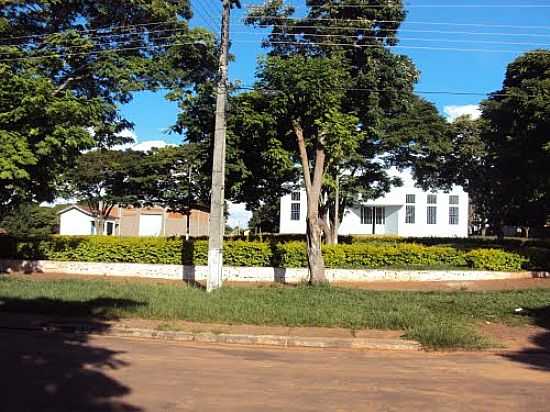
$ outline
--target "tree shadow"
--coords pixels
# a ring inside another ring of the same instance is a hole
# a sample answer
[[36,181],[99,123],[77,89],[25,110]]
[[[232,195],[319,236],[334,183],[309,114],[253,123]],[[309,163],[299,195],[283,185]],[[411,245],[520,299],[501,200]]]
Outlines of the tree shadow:
[[544,331],[533,336],[530,339],[534,346],[514,352],[505,354],[503,356],[511,360],[527,364],[536,369],[550,372],[550,306],[533,309],[524,309],[525,316],[529,316],[535,325],[542,327]]
[[[89,334],[105,332],[109,329],[108,319],[113,319],[112,310],[116,308],[139,305],[135,301],[120,299],[96,299],[80,302],[71,302],[48,298],[28,299],[8,298],[0,296],[0,349],[2,370],[0,387],[2,394],[0,409],[7,411],[36,411],[137,412],[143,410],[120,399],[130,393],[130,389],[109,375],[108,371],[130,366],[118,358],[119,352],[93,344],[89,339]],[[84,322],[85,328],[76,331],[70,319],[43,317],[39,314],[79,317],[79,323]],[[17,313],[35,313],[30,315],[21,315]]]

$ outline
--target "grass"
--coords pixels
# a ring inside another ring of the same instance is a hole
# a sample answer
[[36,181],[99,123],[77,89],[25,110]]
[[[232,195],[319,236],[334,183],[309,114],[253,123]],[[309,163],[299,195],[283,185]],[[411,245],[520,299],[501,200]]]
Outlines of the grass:
[[[326,286],[316,287],[299,286],[294,288],[272,287],[245,288],[227,287],[208,295],[201,289],[169,284],[102,280],[45,280],[2,278],[0,282],[0,312],[35,313],[66,316],[104,318],[136,318],[161,320],[168,323],[180,320],[217,323],[297,326],[342,327],[354,330],[369,329],[404,330],[407,337],[417,340],[426,347],[438,349],[451,348],[477,349],[485,347],[490,343],[475,331],[476,323],[484,321],[523,324],[534,320],[529,314],[540,313],[550,317],[550,289],[533,289],[491,292],[418,292],[374,291]],[[521,316],[513,312],[518,307],[524,308],[527,315]]]

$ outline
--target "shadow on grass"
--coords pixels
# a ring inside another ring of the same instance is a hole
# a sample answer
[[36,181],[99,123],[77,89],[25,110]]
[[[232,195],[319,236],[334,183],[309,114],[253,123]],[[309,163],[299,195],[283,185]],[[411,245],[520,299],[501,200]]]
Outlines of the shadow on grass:
[[525,348],[523,350],[503,355],[507,358],[514,361],[527,364],[536,369],[550,372],[550,306],[534,309],[528,309],[525,311],[527,316],[531,318],[534,324],[543,328],[543,332],[536,334],[530,338],[531,342],[536,346],[532,348]]
[[[130,389],[109,375],[107,371],[130,366],[118,358],[120,353],[107,348],[97,346],[90,342],[87,334],[76,334],[58,333],[71,329],[60,327],[57,332],[46,332],[49,322],[40,317],[38,313],[78,317],[86,322],[86,332],[91,333],[105,332],[109,327],[105,320],[115,318],[110,313],[113,308],[137,305],[137,303],[129,300],[107,299],[97,299],[81,302],[72,302],[45,298],[31,299],[5,298],[0,296],[0,352],[2,359],[2,399],[0,409],[8,411],[38,411],[137,412],[143,410],[125,402],[120,398],[130,393]],[[27,315],[18,315],[17,312],[25,312]],[[59,322],[62,326],[64,321]]]

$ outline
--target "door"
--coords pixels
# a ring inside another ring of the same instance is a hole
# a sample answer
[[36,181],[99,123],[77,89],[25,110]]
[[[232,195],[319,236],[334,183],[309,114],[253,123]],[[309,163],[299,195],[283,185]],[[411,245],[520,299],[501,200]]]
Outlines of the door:
[[386,215],[386,208],[384,207],[375,207],[374,210],[374,234],[380,235],[384,235],[385,233]]
[[140,216],[139,229],[139,236],[159,236],[163,233],[162,228],[163,218],[161,214],[143,214]]

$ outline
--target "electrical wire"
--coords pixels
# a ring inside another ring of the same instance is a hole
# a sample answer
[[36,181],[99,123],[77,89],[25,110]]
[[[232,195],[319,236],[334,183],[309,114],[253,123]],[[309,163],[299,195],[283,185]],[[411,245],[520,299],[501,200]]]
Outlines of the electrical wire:
[[252,15],[251,18],[255,18],[279,20],[294,21],[298,22],[303,21],[311,22],[312,21],[324,21],[344,23],[348,22],[353,23],[362,23],[371,25],[374,24],[383,24],[390,23],[401,24],[405,23],[409,24],[430,25],[460,26],[475,27],[511,28],[516,29],[537,29],[550,30],[550,26],[520,25],[489,24],[487,23],[464,23],[419,21],[383,20],[353,19],[326,18],[318,17],[289,18],[289,17],[273,15]]
[[[480,32],[458,31],[452,31],[444,30],[446,31],[434,30],[411,30],[398,28],[400,29],[384,29],[383,32],[391,32],[395,33],[399,32],[408,33],[447,34],[471,35],[490,36],[500,36],[523,37],[550,38],[550,34],[537,34],[521,33],[499,32]],[[356,31],[370,29],[370,28],[355,26],[339,26],[305,25],[293,25],[289,26],[284,24],[267,24],[263,25],[253,24],[233,23],[233,26],[246,27],[250,27],[250,26],[263,28],[276,27],[280,28],[305,29],[339,30],[350,31]]]
[[[543,46],[550,47],[550,43],[535,43],[515,42],[480,40],[463,40],[449,39],[433,38],[429,39],[425,38],[407,37],[399,37],[399,40],[408,41],[435,42],[460,43],[494,44],[497,45],[517,45],[534,47],[535,46]],[[335,37],[342,38],[348,38],[360,40],[363,39],[380,39],[381,36],[346,35],[338,34],[321,34],[299,33],[280,33],[281,35],[296,36],[302,36],[306,38],[312,37],[317,38],[331,38]],[[232,34],[256,36],[265,36],[265,33],[251,32],[246,32],[232,32]]]
[[[394,48],[405,49],[420,50],[466,52],[495,53],[522,53],[523,51],[512,50],[492,49],[463,48],[443,47],[419,46],[384,45],[337,43],[303,42],[277,41],[269,41],[268,45],[281,44],[303,46],[341,47],[364,48]],[[532,51],[528,53],[545,54],[543,55],[550,54],[550,50],[548,51]],[[232,43],[256,43],[252,41],[237,40],[233,40]]]
[[[404,8],[550,8],[550,5],[542,4],[472,4],[452,4],[448,5],[442,4],[406,4]],[[374,9],[388,8],[388,5],[376,5],[361,3],[354,4],[335,4],[312,6],[311,7],[331,9],[329,8],[351,8]],[[248,3],[243,5],[244,8],[264,8],[269,4],[258,4]],[[294,8],[299,10],[304,9],[308,9],[308,6],[303,6],[291,6]]]
[[202,43],[194,42],[188,42],[184,43],[178,42],[173,43],[161,45],[147,45],[135,47],[131,47],[115,48],[95,51],[79,53],[61,53],[51,54],[39,56],[28,56],[12,58],[0,59],[0,62],[5,62],[20,61],[42,59],[46,58],[61,57],[84,56],[89,56],[99,54],[107,54],[113,52],[118,53],[116,52],[125,51],[138,50],[154,48],[158,48],[178,46],[185,45],[197,45]]

